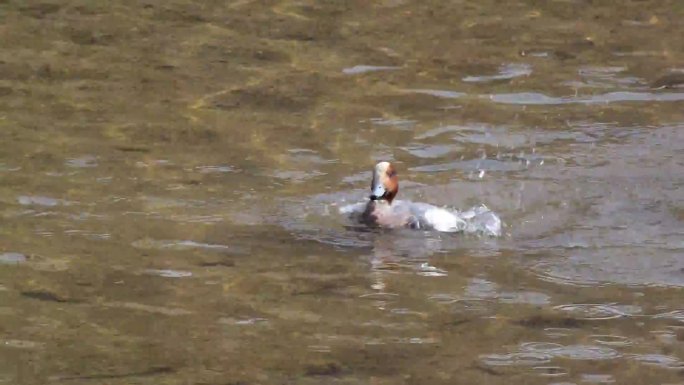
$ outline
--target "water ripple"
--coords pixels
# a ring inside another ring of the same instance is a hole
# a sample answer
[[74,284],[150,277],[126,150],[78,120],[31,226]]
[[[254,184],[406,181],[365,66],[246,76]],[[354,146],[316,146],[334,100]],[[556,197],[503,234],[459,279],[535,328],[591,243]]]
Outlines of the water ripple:
[[586,96],[568,97],[551,97],[540,93],[526,92],[521,93],[499,94],[494,94],[487,96],[490,100],[496,103],[522,105],[552,105],[575,104],[602,104],[620,102],[667,102],[680,101],[684,100],[684,93],[673,92],[669,93],[635,92],[613,92],[602,94]]
[[432,173],[456,170],[467,171],[517,171],[524,170],[527,165],[525,162],[520,162],[516,161],[512,162],[503,160],[493,159],[472,159],[468,160],[463,160],[446,163],[421,166],[409,168],[412,171]]
[[448,272],[445,270],[437,268],[438,267],[431,266],[427,263],[423,263],[419,265],[418,270],[419,270],[417,274],[419,275],[431,277],[443,277],[448,275]]
[[396,300],[399,296],[399,294],[393,293],[383,293],[379,292],[377,293],[371,293],[360,295],[359,298],[383,301],[389,301]]
[[570,336],[573,334],[573,330],[568,328],[560,328],[548,327],[550,328],[545,328],[544,331],[545,335],[549,337],[550,338],[562,338]]
[[568,370],[562,367],[558,366],[538,366],[531,368],[536,372],[537,372],[539,376],[546,377],[559,377],[567,375],[569,372]]
[[406,129],[409,129],[415,126],[418,122],[414,120],[402,119],[375,118],[368,119],[372,124],[380,126],[387,126]]
[[227,245],[203,243],[189,240],[157,240],[149,238],[145,238],[132,242],[132,246],[141,249],[157,249],[184,250],[195,249],[220,250],[235,250],[235,248]]
[[43,196],[30,196],[24,195],[17,198],[18,203],[22,205],[34,205],[41,206],[50,207],[61,206],[59,205],[65,206],[69,205],[73,203],[65,200],[59,199]]
[[516,352],[518,353],[502,354],[489,354],[480,356],[480,360],[485,364],[491,366],[534,366],[550,362],[552,356],[544,353],[528,352]]
[[659,319],[670,319],[675,320],[680,322],[684,322],[684,310],[676,310],[668,312],[657,314],[652,316],[652,318]]
[[27,258],[24,254],[13,252],[8,252],[4,253],[0,253],[0,264],[12,264],[12,265],[21,263],[26,262]]
[[73,158],[69,159],[65,162],[67,167],[74,168],[93,168],[98,166],[97,157],[92,155],[86,155],[81,157]]
[[364,74],[362,73],[381,71],[389,71],[398,70],[402,67],[392,66],[385,66],[363,65],[356,65],[356,66],[345,68],[342,71],[344,74],[349,75]]
[[221,174],[226,173],[232,173],[237,171],[233,166],[227,165],[206,165],[202,166],[197,166],[193,168],[200,173],[205,174],[213,174],[217,173]]
[[591,320],[605,320],[632,316],[641,312],[641,307],[634,305],[599,304],[568,304],[564,305],[555,306],[554,309],[569,313],[578,319]]
[[42,347],[43,343],[26,340],[12,339],[2,341],[2,346],[19,349],[34,349]]
[[247,318],[238,319],[229,317],[220,317],[217,322],[220,324],[229,325],[241,325],[239,326],[250,325],[264,324],[268,323],[268,319],[259,317]]
[[483,316],[492,312],[493,310],[494,301],[482,299],[459,299],[453,304],[452,308],[452,312],[457,313],[471,313]]
[[657,366],[662,368],[671,369],[684,369],[684,363],[678,358],[671,356],[664,355],[658,354],[634,354],[629,356],[629,358],[638,362],[642,363],[646,365]]
[[581,374],[582,382],[593,383],[602,383],[600,384],[614,383],[615,379],[612,375],[608,374]]
[[623,336],[613,335],[593,335],[589,337],[595,342],[600,345],[613,346],[630,346],[633,342],[628,338]]
[[488,82],[502,80],[509,80],[518,77],[532,75],[532,65],[521,63],[511,63],[500,66],[498,74],[494,75],[467,76],[462,79],[465,82]]
[[154,275],[166,278],[180,278],[191,277],[192,273],[188,271],[182,271],[167,269],[147,269],[142,272],[149,275]]
[[102,304],[102,305],[106,307],[121,308],[125,309],[142,311],[151,313],[167,315],[168,316],[175,316],[188,315],[194,312],[185,309],[179,308],[174,308],[159,306],[149,305],[140,303],[132,302],[107,302]]
[[617,358],[622,356],[622,354],[616,350],[605,347],[586,345],[569,345],[571,346],[566,346],[553,354],[557,357],[569,359],[582,360],[605,360]]
[[428,95],[442,98],[453,99],[462,97],[466,95],[466,93],[446,90],[424,89],[407,89],[406,92],[410,92],[415,93]]
[[429,296],[428,299],[429,300],[439,304],[452,304],[459,300],[459,297],[450,294],[442,293],[438,293]]
[[[550,362],[552,359],[557,358],[573,360],[609,360],[621,357],[621,353],[611,348],[589,345],[564,345],[555,343],[543,342],[528,342],[520,345],[518,351],[506,354],[489,354],[480,356],[480,360],[487,365],[494,366],[533,366]],[[559,373],[566,373],[562,369]]]

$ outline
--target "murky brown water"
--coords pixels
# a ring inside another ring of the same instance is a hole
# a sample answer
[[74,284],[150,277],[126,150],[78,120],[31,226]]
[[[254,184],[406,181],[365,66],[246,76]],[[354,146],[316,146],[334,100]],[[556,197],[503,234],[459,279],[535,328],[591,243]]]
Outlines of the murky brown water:
[[[441,1],[275,2],[169,1],[118,2],[84,1],[7,1],[0,3],[0,140],[0,384],[352,384],[579,384],[594,383],[677,384],[684,380],[684,89],[683,1]],[[394,160],[402,179],[401,198],[458,208],[484,203],[500,215],[506,225],[502,238],[404,231],[363,233],[347,226],[337,207],[365,199],[371,167],[378,160]]]

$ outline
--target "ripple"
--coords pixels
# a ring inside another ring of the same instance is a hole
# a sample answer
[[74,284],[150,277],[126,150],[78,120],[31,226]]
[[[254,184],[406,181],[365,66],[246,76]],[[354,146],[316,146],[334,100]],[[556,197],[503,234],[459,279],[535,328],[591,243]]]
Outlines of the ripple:
[[111,238],[111,234],[107,233],[96,233],[83,230],[79,230],[73,229],[71,230],[66,230],[63,232],[67,235],[79,235],[84,237],[88,239],[97,240],[107,240]]
[[563,345],[555,343],[543,342],[533,342],[529,343],[524,343],[520,345],[521,352],[528,352],[547,355],[559,358],[579,360],[606,360],[620,357],[621,353],[611,348],[589,345]]
[[620,102],[671,102],[684,100],[684,93],[676,93],[678,92],[666,93],[636,92],[612,92],[604,94],[595,95],[580,97],[552,97],[539,93],[524,93],[497,94],[489,95],[489,99],[496,103],[522,105],[552,105],[575,104],[602,104]]
[[608,374],[581,374],[582,382],[595,383],[614,383],[615,379],[612,375]]
[[467,171],[479,171],[483,170],[488,171],[520,171],[525,169],[527,165],[523,162],[494,159],[471,159],[469,160],[461,160],[452,162],[413,167],[410,168],[410,171],[433,173],[456,170]]
[[435,344],[439,342],[439,340],[435,338],[425,337],[427,338],[417,337],[407,337],[405,338],[394,338],[391,342],[398,344]]
[[223,317],[218,320],[218,324],[235,325],[249,325],[264,324],[268,322],[268,319],[258,317],[239,319]]
[[438,293],[438,294],[429,295],[428,300],[435,302],[439,304],[452,304],[459,300],[460,299],[456,296],[449,294]]
[[237,171],[233,166],[227,165],[205,165],[203,166],[197,166],[193,169],[200,173],[205,174],[213,174],[217,173],[221,174],[226,173],[232,173]]
[[564,82],[563,84],[576,89],[588,87],[595,88],[623,88],[636,85],[643,84],[643,80],[637,77],[629,76],[619,76],[620,73],[625,71],[627,67],[611,67],[587,66],[579,69],[578,73],[582,79],[581,81],[574,81]]
[[93,168],[98,166],[97,157],[92,155],[86,155],[80,157],[68,159],[65,163],[67,167],[76,168]]
[[564,328],[555,328],[549,327],[551,328],[545,328],[544,331],[547,336],[551,338],[561,338],[570,336],[574,333],[572,329]]
[[0,264],[19,264],[25,262],[26,262],[27,258],[24,254],[13,252],[8,252],[6,253],[0,253]]
[[328,353],[332,351],[332,349],[330,346],[326,345],[308,345],[307,348],[308,350],[320,353]]
[[684,322],[684,310],[675,310],[669,312],[657,314],[652,316],[652,318],[657,319],[670,319],[682,322]]
[[288,180],[294,183],[301,183],[309,180],[313,178],[319,177],[325,175],[325,173],[315,170],[302,171],[298,170],[274,170],[267,175],[280,179]]
[[2,341],[2,346],[19,349],[34,349],[42,347],[44,345],[41,343],[32,341],[15,339],[10,339]]
[[[582,287],[591,287],[602,286],[602,282],[584,277],[571,276],[565,273],[558,271],[556,271],[564,266],[557,266],[551,262],[545,261],[544,262],[540,262],[532,266],[531,268],[539,279],[543,281],[561,285],[566,285]],[[582,244],[573,244],[572,247],[582,247]]]
[[38,230],[35,231],[35,234],[40,236],[42,237],[51,238],[55,236],[55,232],[54,231],[38,229]]
[[613,55],[620,57],[640,57],[649,56],[658,57],[662,56],[662,52],[660,51],[649,51],[644,50],[640,51],[617,51],[613,52]]
[[621,357],[622,354],[616,350],[605,347],[586,345],[569,345],[554,353],[555,356],[561,358],[579,360],[607,360]]
[[149,275],[154,275],[167,278],[180,278],[191,277],[192,273],[188,271],[182,271],[167,269],[147,269],[142,272]]
[[467,128],[461,126],[455,125],[442,125],[427,131],[422,134],[414,136],[416,140],[422,140],[432,138],[448,133],[454,133]]
[[385,345],[387,343],[383,340],[378,338],[369,338],[364,341],[364,345],[371,346],[381,345]]
[[671,330],[655,330],[650,332],[652,334],[657,338],[659,342],[666,344],[673,344],[677,343],[677,335]]
[[671,356],[664,355],[658,354],[636,354],[628,356],[629,358],[638,362],[642,363],[646,365],[657,366],[662,368],[671,369],[684,369],[684,363],[678,358]]
[[448,272],[445,270],[437,268],[438,267],[431,266],[427,263],[422,263],[421,265],[420,263],[418,270],[419,270],[417,274],[422,276],[435,277],[443,277],[448,276]]
[[49,207],[53,207],[62,205],[65,206],[69,205],[72,203],[61,199],[57,199],[44,196],[30,196],[24,195],[17,198],[18,203],[22,205],[33,205]]
[[462,80],[465,82],[487,82],[503,80],[509,80],[518,77],[532,75],[532,65],[521,63],[509,63],[501,66],[497,75],[466,76]]
[[597,77],[601,78],[612,77],[619,73],[624,72],[627,68],[623,66],[602,67],[600,66],[586,66],[579,69],[578,72],[579,75],[587,77]]
[[[147,214],[150,212],[154,212],[158,210],[165,210],[179,208],[201,207],[205,205],[205,202],[201,201],[195,201],[175,199],[155,196],[145,196],[140,198],[141,203],[144,211],[140,214]],[[139,212],[126,212],[123,214],[130,214],[134,213],[139,214]]]
[[[423,159],[431,159],[440,158],[450,153],[458,151],[461,147],[453,145],[431,145],[418,144],[405,147],[401,148],[414,156]],[[368,178],[364,173],[364,180]]]
[[169,160],[163,159],[148,159],[150,160],[142,161],[137,161],[135,164],[136,167],[141,168],[149,168],[157,166],[172,166],[175,164]]
[[[540,280],[560,285],[583,287],[599,287],[617,284],[623,284],[633,286],[673,286],[680,287],[684,286],[683,275],[676,272],[684,263],[674,251],[665,250],[655,251],[647,257],[638,249],[647,244],[653,245],[653,239],[667,240],[667,235],[654,232],[648,235],[632,233],[638,230],[624,231],[613,228],[609,230],[602,230],[592,227],[593,230],[579,231],[570,236],[554,237],[540,242],[546,246],[569,248],[574,246],[574,250],[568,250],[568,258],[550,258],[532,264],[531,269]],[[669,247],[677,248],[676,238],[673,234]],[[611,247],[616,242],[633,242],[633,245],[627,244]],[[609,212],[606,216],[624,215],[624,213]],[[644,263],[648,263],[649,269],[643,269]]]
[[415,93],[428,95],[437,97],[442,98],[453,99],[462,97],[466,95],[466,93],[446,90],[426,89],[407,89],[404,91]]
[[613,335],[593,335],[589,337],[595,342],[600,345],[613,346],[629,346],[634,343],[628,338],[623,336]]
[[567,375],[569,373],[567,369],[557,366],[539,366],[531,368],[536,372],[537,372],[539,376],[546,377],[559,377]]
[[680,88],[684,87],[684,72],[678,72],[674,71],[655,80],[650,86],[655,89]]
[[3,163],[0,163],[0,172],[15,172],[21,170],[21,167],[15,167],[9,166]]
[[546,294],[535,292],[517,292],[499,291],[497,285],[489,281],[478,278],[470,279],[470,282],[466,288],[465,293],[467,297],[487,299],[497,300],[502,303],[513,304],[523,303],[537,305],[546,305],[550,303],[550,297]]
[[217,214],[200,215],[184,214],[175,214],[167,216],[167,218],[174,221],[184,223],[194,223],[211,224],[220,223],[225,220],[224,216]]
[[133,310],[137,310],[151,313],[160,314],[171,316],[175,316],[186,315],[192,314],[192,312],[185,309],[177,308],[172,308],[160,306],[148,305],[139,303],[131,302],[108,302],[103,304],[103,306],[108,307],[121,308]]
[[359,296],[359,298],[366,299],[376,300],[387,301],[396,300],[399,296],[399,294],[393,293],[367,293],[369,294],[364,294]]
[[586,320],[606,320],[632,316],[641,312],[640,306],[630,305],[600,304],[569,304],[556,306],[553,309],[571,313],[575,318]]
[[372,124],[382,126],[388,126],[402,128],[410,128],[414,127],[418,122],[414,120],[402,119],[397,119],[375,118],[368,119]]
[[486,365],[493,366],[534,366],[550,362],[552,357],[548,354],[531,352],[516,352],[518,353],[502,354],[492,354],[482,355],[478,358]]
[[216,250],[235,250],[235,248],[227,245],[202,243],[189,240],[156,240],[149,238],[145,238],[132,242],[132,246],[141,249],[167,249],[180,251],[197,248],[201,249]]
[[426,318],[426,313],[417,311],[406,308],[394,308],[390,310],[391,315],[392,314],[399,315],[411,315],[418,316],[422,318]]
[[385,66],[363,65],[356,65],[356,66],[345,68],[341,71],[345,74],[350,75],[362,74],[362,73],[382,71],[392,71],[401,69],[401,67],[395,66]]
[[452,308],[452,312],[457,313],[473,313],[477,315],[484,315],[490,313],[494,304],[494,302],[490,300],[482,299],[460,299],[455,301]]
[[530,352],[535,352],[548,353],[556,351],[559,351],[564,348],[564,345],[556,343],[544,342],[528,342],[520,345],[520,350]]
[[542,293],[536,292],[503,292],[497,295],[497,297],[502,303],[517,304],[545,305],[550,304],[551,300],[550,296]]

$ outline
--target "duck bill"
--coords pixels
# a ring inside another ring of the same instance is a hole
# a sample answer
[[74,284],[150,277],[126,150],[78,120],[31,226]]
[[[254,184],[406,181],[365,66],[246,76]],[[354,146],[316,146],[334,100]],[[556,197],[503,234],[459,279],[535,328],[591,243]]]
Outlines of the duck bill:
[[370,198],[372,201],[384,199],[386,193],[386,189],[384,187],[381,183],[374,183],[371,189],[371,193]]

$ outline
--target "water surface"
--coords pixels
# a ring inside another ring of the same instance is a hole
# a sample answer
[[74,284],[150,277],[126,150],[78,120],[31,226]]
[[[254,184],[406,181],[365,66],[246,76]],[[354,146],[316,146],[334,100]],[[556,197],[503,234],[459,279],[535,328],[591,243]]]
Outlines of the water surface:
[[[141,2],[59,1],[1,3],[0,102],[0,219],[0,384],[272,384],[293,383],[454,384],[680,383],[684,369],[684,206],[683,7],[681,1],[623,1],[614,4],[585,1],[530,1],[224,2],[152,1]],[[405,231],[361,231],[338,214],[339,207],[365,199],[373,163],[390,159],[400,172],[401,198],[462,210],[482,203],[498,213],[505,225],[502,237]]]

